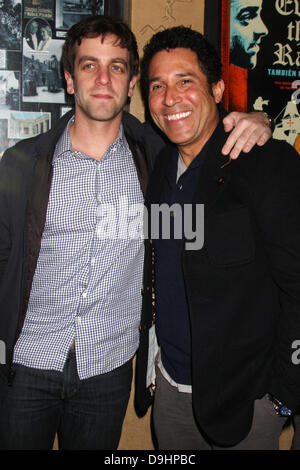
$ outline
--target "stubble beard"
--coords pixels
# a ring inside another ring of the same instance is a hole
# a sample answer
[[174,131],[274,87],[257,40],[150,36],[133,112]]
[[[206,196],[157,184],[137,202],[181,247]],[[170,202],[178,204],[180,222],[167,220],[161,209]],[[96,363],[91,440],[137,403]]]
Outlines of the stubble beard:
[[92,109],[92,107],[87,104],[83,104],[80,99],[79,94],[75,90],[74,96],[75,102],[78,107],[84,115],[88,117],[89,119],[101,122],[114,120],[118,115],[122,112],[127,100],[124,99],[124,103],[120,106],[114,106],[109,110],[105,110],[105,105],[101,110],[101,106],[98,110]]

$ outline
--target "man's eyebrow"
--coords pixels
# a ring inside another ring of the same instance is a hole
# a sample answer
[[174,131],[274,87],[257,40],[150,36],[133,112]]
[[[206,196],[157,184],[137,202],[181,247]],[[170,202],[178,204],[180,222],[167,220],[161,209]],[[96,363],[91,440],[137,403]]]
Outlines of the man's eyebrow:
[[[174,75],[174,76],[179,78],[190,77],[194,76],[195,75],[191,72],[179,72]],[[157,76],[149,79],[149,83],[153,83],[151,82],[162,80],[162,77],[158,76]]]
[[157,76],[158,77],[153,77],[149,79],[149,83],[150,83],[161,80],[161,77]]
[[[89,61],[98,62],[98,58],[93,56],[82,56],[83,57],[80,57],[78,62],[79,66],[82,62]],[[120,58],[116,57],[111,59],[110,63],[121,63],[128,68],[128,61],[122,58]]]
[[81,56],[79,59],[78,64],[80,64],[85,61],[89,60],[90,61],[96,61],[97,59],[93,56]]
[[122,58],[120,58],[116,57],[118,58],[113,58],[111,59],[111,63],[119,63],[123,64],[127,69],[129,65],[128,61]]

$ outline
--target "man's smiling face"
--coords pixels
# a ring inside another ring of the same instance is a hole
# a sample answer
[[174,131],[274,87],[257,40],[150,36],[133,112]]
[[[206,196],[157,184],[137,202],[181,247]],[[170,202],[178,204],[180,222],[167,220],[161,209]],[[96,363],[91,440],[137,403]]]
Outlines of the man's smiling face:
[[196,53],[189,49],[183,48],[178,48],[167,50],[163,50],[155,54],[151,60],[149,67],[149,93],[148,97],[151,116],[156,124],[181,151],[195,157],[213,132],[219,120],[216,104],[221,101],[224,85],[222,80],[210,86],[207,81],[206,75],[201,70]]

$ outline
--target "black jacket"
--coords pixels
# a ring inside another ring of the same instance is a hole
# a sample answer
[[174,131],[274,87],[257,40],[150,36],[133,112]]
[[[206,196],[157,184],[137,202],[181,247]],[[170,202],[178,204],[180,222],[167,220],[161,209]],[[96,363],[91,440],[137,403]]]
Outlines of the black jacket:
[[[202,249],[183,252],[182,265],[189,309],[191,333],[193,404],[196,419],[201,430],[213,441],[222,445],[234,445],[247,435],[252,422],[254,400],[263,396],[269,391],[294,411],[300,408],[300,366],[292,363],[293,341],[300,338],[300,157],[289,144],[272,140],[262,147],[257,147],[248,155],[244,154],[237,160],[222,168],[226,160],[220,153],[226,138],[222,125],[218,127],[209,144],[207,155],[202,167],[193,203],[204,203],[204,244]],[[135,406],[138,414],[143,416],[152,400],[146,386],[146,374],[148,354],[148,332],[153,320],[152,275],[152,244],[148,239],[146,249],[140,346],[137,358]],[[172,149],[160,152],[149,182],[146,200],[149,215],[151,203],[159,203],[164,177]]]
[[[0,340],[5,343],[6,353],[5,364],[0,364],[0,378],[9,382],[13,377],[11,366],[14,346],[21,331],[26,313],[32,281],[39,253],[41,240],[45,222],[52,175],[52,160],[55,146],[74,111],[70,111],[58,121],[57,125],[47,133],[20,142],[6,151],[0,162]],[[133,156],[142,190],[145,194],[148,177],[148,172],[151,168],[155,156],[164,143],[148,124],[143,126],[136,118],[125,112],[123,118],[124,131]],[[146,160],[145,146],[147,154]]]

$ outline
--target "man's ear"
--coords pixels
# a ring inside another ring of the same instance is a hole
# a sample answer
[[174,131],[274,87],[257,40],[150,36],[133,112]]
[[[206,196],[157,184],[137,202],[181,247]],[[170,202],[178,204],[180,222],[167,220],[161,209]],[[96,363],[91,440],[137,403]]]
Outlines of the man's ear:
[[129,84],[128,97],[132,97],[134,88],[137,81],[137,75],[134,75],[130,81]]
[[64,75],[67,85],[67,92],[72,95],[73,94],[75,93],[74,88],[73,78],[72,77],[70,73],[66,71],[64,71]]
[[219,81],[213,84],[212,85],[212,92],[216,103],[220,103],[222,99],[225,88],[225,85],[223,80],[221,78]]

